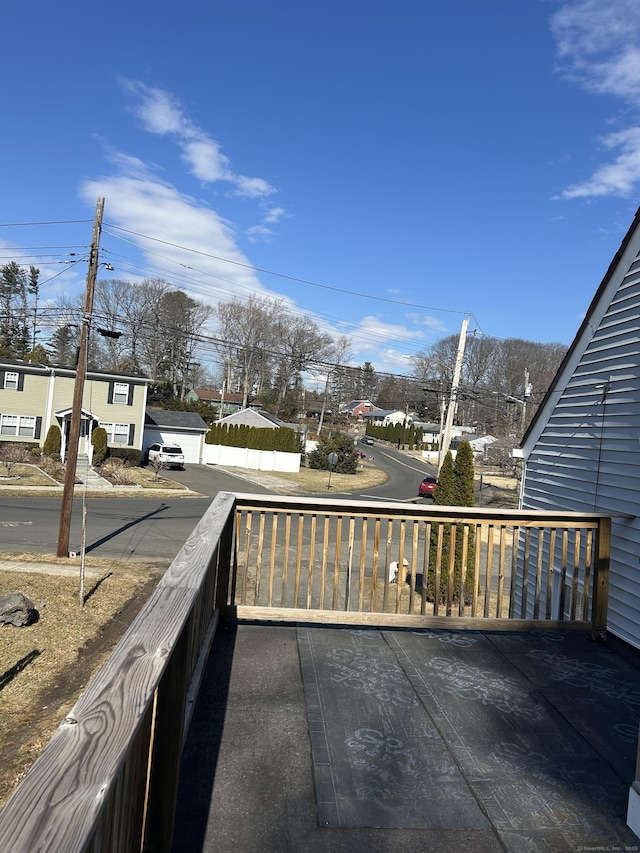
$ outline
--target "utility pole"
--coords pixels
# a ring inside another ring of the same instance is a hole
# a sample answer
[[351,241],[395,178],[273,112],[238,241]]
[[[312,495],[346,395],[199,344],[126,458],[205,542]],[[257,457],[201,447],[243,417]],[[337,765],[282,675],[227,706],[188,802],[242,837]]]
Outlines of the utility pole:
[[87,367],[89,332],[93,308],[94,291],[98,265],[98,255],[104,205],[104,198],[99,198],[97,202],[88,267],[85,296],[81,326],[69,435],[66,450],[66,466],[61,508],[57,549],[57,557],[67,557],[69,553],[69,541],[79,439],[80,435],[84,383]]
[[457,392],[460,380],[465,348],[467,328],[470,320],[466,316],[462,322],[452,384],[448,407],[444,433],[441,437],[440,449],[438,467],[438,472],[441,469],[450,444],[454,413],[457,401]]

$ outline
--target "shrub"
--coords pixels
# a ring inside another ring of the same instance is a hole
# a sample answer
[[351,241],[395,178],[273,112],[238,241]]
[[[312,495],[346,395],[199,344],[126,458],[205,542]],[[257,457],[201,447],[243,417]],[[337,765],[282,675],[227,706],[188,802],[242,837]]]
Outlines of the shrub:
[[134,448],[115,446],[117,447],[110,447],[108,450],[109,459],[115,459],[122,460],[122,463],[129,466],[136,467],[140,465],[142,461],[142,455],[141,451]]
[[44,456],[60,459],[61,447],[61,433],[60,429],[56,424],[52,424],[49,429],[42,449]]
[[[317,448],[307,455],[308,464],[310,468],[318,470],[332,470],[337,473],[355,474],[357,472],[358,462],[353,444],[353,439],[345,434],[339,433],[331,437],[322,436],[319,440]],[[331,468],[328,457],[334,451],[338,456],[338,462]]]
[[91,442],[93,449],[93,456],[92,460],[94,466],[98,466],[107,458],[109,451],[107,444],[107,434],[105,429],[101,427],[98,427],[93,430],[91,437]]
[[100,474],[111,483],[115,485],[134,485],[135,483],[131,475],[130,470],[127,466],[124,460],[117,458],[109,458],[104,462],[100,468]]

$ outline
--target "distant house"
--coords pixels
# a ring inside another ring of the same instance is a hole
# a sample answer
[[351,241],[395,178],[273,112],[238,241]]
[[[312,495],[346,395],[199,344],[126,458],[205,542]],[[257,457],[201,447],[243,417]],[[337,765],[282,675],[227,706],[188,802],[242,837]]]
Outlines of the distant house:
[[451,449],[457,450],[461,442],[466,441],[468,442],[474,455],[482,455],[486,449],[488,447],[498,441],[496,437],[489,435],[484,435],[478,436],[475,434],[471,434],[465,433],[452,439],[451,444]]
[[354,400],[340,407],[340,413],[350,418],[361,420],[366,415],[376,411],[381,411],[369,400]]
[[[232,413],[241,409],[243,402],[243,394],[234,392],[202,389],[194,389],[185,395],[185,400],[192,402],[203,402],[210,405],[222,416]],[[262,403],[256,398],[249,398],[247,404],[247,408],[260,409]]]
[[377,409],[369,413],[363,415],[363,419],[377,426],[386,426],[398,424],[405,424],[409,426],[413,424],[414,419],[412,415],[407,413],[403,410],[389,410]]
[[612,526],[608,628],[612,634],[640,649],[640,215],[639,211],[597,290],[579,330],[522,441],[523,470],[521,505],[525,509],[587,511],[612,515]]
[[218,422],[225,425],[243,425],[252,427],[276,429],[287,425],[275,416],[265,412],[248,408],[235,411]]
[[187,463],[201,463],[203,458],[204,437],[210,428],[197,413],[191,412],[167,410],[148,408],[145,415],[144,434],[144,450],[156,442],[167,444],[177,444],[181,446]]
[[[62,441],[61,450],[62,458],[66,458],[72,411],[76,371],[70,368],[37,364],[18,360],[0,359],[0,441],[19,441],[42,447],[51,425],[60,427]],[[98,425],[106,429],[108,446],[142,450],[145,409],[149,380],[143,377],[108,372],[88,371],[84,379],[78,452],[92,458],[91,434]]]

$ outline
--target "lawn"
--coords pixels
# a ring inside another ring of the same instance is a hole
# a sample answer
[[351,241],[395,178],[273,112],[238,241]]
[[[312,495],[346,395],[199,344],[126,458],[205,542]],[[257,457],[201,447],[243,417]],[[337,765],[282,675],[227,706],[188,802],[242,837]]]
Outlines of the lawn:
[[[21,555],[0,553],[0,558],[23,562],[24,571],[0,571],[0,596],[13,592],[21,592],[34,603],[40,615],[36,624],[22,628],[2,626],[0,648],[0,808],[92,677],[108,656],[135,616],[168,565],[134,564],[96,558],[86,558],[85,605],[79,602],[79,563],[75,574],[56,574],[61,563],[68,571],[69,561],[45,555]],[[50,562],[50,572],[30,571],[28,563]]]

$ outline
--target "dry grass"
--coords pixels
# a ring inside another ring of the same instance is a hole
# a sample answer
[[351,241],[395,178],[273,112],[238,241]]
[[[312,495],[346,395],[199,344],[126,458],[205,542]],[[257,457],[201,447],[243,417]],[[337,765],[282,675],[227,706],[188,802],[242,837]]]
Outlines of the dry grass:
[[146,564],[126,564],[98,558],[86,558],[85,603],[82,607],[79,600],[79,572],[74,576],[54,574],[56,565],[69,565],[69,560],[41,555],[8,555],[0,553],[0,559],[19,560],[24,563],[51,561],[51,573],[0,570],[0,595],[20,591],[34,603],[40,614],[39,621],[31,626],[20,628],[3,626],[0,647],[0,803],[1,806],[46,743],[88,682],[105,660],[149,594],[165,567]]
[[[288,491],[314,493],[328,493],[329,472],[303,467],[298,473],[274,471],[269,483],[274,487],[274,491],[282,491],[277,487],[281,482],[283,486],[288,486]],[[332,473],[330,482],[331,492],[346,492],[356,489],[369,488],[384,484],[389,479],[386,473],[374,467],[370,460],[364,460],[359,466],[355,475]],[[226,471],[251,478],[252,472],[244,469],[225,467]],[[258,472],[263,480],[265,472]]]
[[57,480],[50,476],[37,466],[32,464],[19,463],[12,466],[11,471],[11,477],[8,477],[4,466],[0,466],[0,486],[5,487],[41,486],[48,487],[62,485]]

